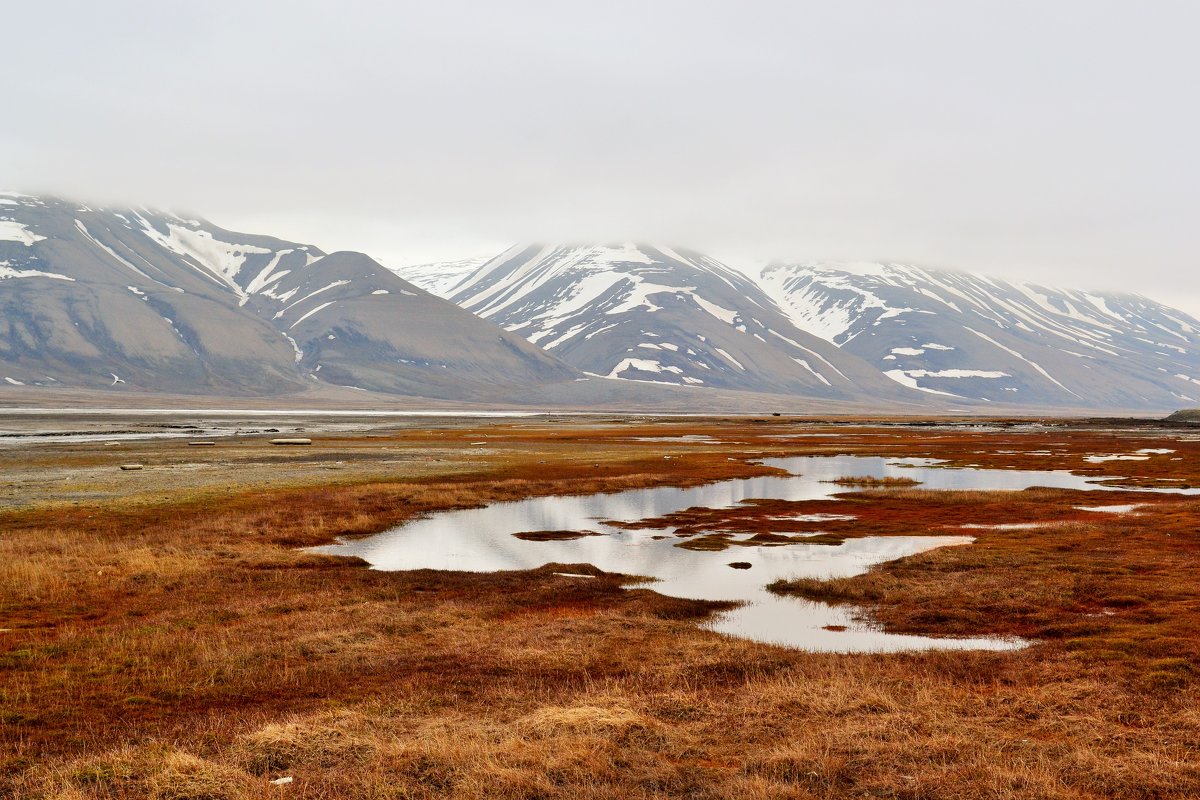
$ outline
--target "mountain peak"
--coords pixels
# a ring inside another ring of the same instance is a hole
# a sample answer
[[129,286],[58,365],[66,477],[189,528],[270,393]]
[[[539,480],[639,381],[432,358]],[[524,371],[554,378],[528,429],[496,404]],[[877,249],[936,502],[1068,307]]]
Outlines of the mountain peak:
[[590,391],[611,398],[624,380],[815,398],[1036,408],[1164,409],[1200,403],[1200,320],[1134,294],[1063,289],[890,262],[773,262],[756,281],[693,249],[638,242],[518,244],[493,258],[389,271],[361,252],[325,253],[314,246],[220,228],[202,217],[142,208],[102,208],[65,199],[0,192],[0,377],[6,386],[52,385],[212,394],[271,393],[325,384],[428,397],[492,398],[501,386],[543,397],[546,385],[588,380],[582,372],[617,380]]
[[796,328],[751,279],[712,258],[693,251],[661,245],[625,242],[602,244],[518,244],[483,265],[457,283],[449,297],[457,304],[522,336],[582,370],[597,375],[628,380],[758,391],[798,392],[827,397],[848,397],[857,379],[892,398],[906,394],[860,362]]
[[8,323],[0,332],[0,374],[10,386],[69,386],[218,394],[271,393],[327,384],[417,396],[463,399],[492,395],[497,387],[526,387],[573,380],[579,373],[538,348],[403,280],[361,252],[341,251],[327,255],[315,247],[265,236],[227,231],[203,219],[145,209],[101,209],[67,200],[0,194],[0,317]]
[[762,275],[763,284],[797,326],[863,358],[900,384],[933,394],[994,402],[1083,406],[1098,402],[1112,408],[1164,407],[1196,396],[1200,323],[1186,315],[1136,295],[1072,290],[893,263],[862,265],[803,263],[773,263]]

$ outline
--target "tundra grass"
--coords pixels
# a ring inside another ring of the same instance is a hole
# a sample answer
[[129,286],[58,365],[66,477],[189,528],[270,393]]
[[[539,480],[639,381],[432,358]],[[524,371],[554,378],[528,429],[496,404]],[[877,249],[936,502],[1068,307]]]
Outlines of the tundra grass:
[[[831,536],[970,533],[974,544],[923,553],[843,581],[787,581],[776,590],[857,607],[860,614],[889,629],[935,635],[1019,634],[1032,646],[1012,653],[812,654],[723,637],[701,626],[719,604],[668,598],[583,564],[488,574],[372,571],[356,560],[305,554],[298,547],[379,530],[426,513],[530,496],[697,483],[769,472],[754,461],[764,455],[840,453],[924,456],[995,467],[1082,468],[1124,484],[1200,482],[1200,454],[1193,443],[1139,429],[936,430],[735,420],[631,424],[502,424],[316,439],[312,453],[281,456],[249,444],[234,464],[219,446],[181,455],[170,444],[137,446],[169,491],[131,492],[84,448],[34,456],[57,475],[94,475],[93,501],[31,482],[0,526],[0,796],[60,798],[469,798],[1190,797],[1200,795],[1200,587],[1200,507],[1193,497],[1136,495],[1144,506],[1125,516],[1082,511],[1077,506],[1130,502],[1129,495],[1040,490],[1012,493],[849,487],[836,501],[765,501],[723,510],[694,509],[659,525],[788,536],[815,526],[787,518],[816,513],[855,517],[818,523]],[[226,458],[225,483],[168,465]],[[1141,461],[1088,463],[1086,455],[1174,449]],[[719,445],[634,441],[667,433],[712,436]],[[262,465],[269,458],[286,468],[291,485],[279,485]],[[1037,528],[961,527],[1039,522]],[[403,462],[380,468],[378,452]]]

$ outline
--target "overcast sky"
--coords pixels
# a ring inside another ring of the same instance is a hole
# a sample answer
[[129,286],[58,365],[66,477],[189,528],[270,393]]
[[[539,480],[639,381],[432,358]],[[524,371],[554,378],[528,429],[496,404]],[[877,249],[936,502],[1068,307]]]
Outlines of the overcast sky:
[[390,265],[490,254],[517,240],[650,240],[703,249],[745,264],[771,259],[894,260],[1089,287],[1139,291],[1200,313],[1200,204],[1199,3],[1189,2],[880,2],[526,1],[450,2],[60,2],[6,3],[0,135],[0,181],[6,188],[191,210],[226,226],[370,253]]

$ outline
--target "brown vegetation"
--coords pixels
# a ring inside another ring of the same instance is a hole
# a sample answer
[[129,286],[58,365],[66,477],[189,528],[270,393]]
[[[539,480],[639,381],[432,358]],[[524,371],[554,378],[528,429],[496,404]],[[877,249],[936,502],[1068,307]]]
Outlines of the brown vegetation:
[[828,482],[840,485],[847,486],[871,488],[912,486],[919,485],[920,481],[907,477],[886,476],[882,477],[868,476],[841,476]]
[[516,538],[528,541],[566,541],[575,540],[592,536],[599,536],[604,534],[592,531],[554,530],[548,531],[535,531],[517,532],[510,535]]
[[[721,637],[694,624],[718,605],[667,598],[586,565],[550,565],[525,573],[377,572],[351,560],[306,554],[293,548],[371,531],[440,509],[556,492],[590,492],[766,473],[744,461],[759,454],[850,452],[943,457],[954,462],[1050,469],[1068,462],[1111,478],[1200,483],[1200,448],[1143,433],[850,428],[837,438],[774,438],[815,428],[784,421],[660,425],[497,425],[450,431],[406,431],[372,443],[414,458],[435,439],[444,462],[384,476],[350,462],[338,485],[314,470],[308,484],[234,493],[182,486],[169,497],[27,504],[0,517],[0,796],[75,798],[313,798],[904,797],[1189,797],[1199,795],[1200,605],[1197,499],[1136,494],[1137,515],[1081,513],[1098,495],[1054,490],[988,493],[886,488],[813,503],[759,502],[722,510],[692,509],[660,526],[684,525],[697,540],[705,529],[783,537],[823,530],[831,537],[961,532],[964,524],[1052,523],[1043,529],[974,529],[975,545],[931,551],[842,581],[788,584],[780,589],[859,606],[889,628],[938,635],[1017,634],[1038,642],[1024,651],[839,656],[804,653]],[[1082,454],[1166,446],[1179,452],[1145,461],[1085,464]],[[664,429],[720,438],[722,445],[613,442],[613,438],[661,434]],[[315,440],[308,455],[351,460],[361,438]],[[466,464],[451,453],[486,436],[498,452]],[[856,517],[815,523],[793,519],[814,513]],[[1135,502],[1114,491],[1103,502]]]

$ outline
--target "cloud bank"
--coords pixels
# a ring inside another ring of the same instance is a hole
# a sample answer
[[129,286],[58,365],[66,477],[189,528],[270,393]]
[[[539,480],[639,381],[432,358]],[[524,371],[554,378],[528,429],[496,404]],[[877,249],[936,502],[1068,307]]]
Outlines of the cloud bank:
[[146,203],[195,210],[228,227],[258,229],[332,248],[363,249],[391,264],[484,254],[517,240],[655,239],[751,261],[773,259],[897,260],[1098,288],[1141,291],[1200,312],[1195,220],[1200,212],[1200,112],[1192,99],[1200,58],[1193,43],[1200,7],[1189,3],[719,2],[446,2],[428,3],[218,2],[186,5],[120,0],[102,4],[75,2],[26,3],[7,8],[5,124],[0,127],[0,175],[8,186],[104,201]]

